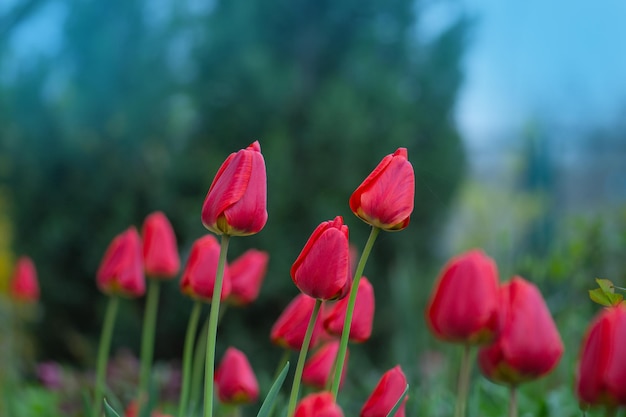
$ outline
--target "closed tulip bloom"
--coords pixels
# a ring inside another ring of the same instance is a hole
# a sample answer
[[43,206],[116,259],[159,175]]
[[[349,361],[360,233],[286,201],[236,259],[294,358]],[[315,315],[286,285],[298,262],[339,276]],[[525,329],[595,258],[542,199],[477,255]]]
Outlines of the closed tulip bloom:
[[551,371],[558,363],[563,353],[563,344],[555,324],[542,296],[537,287],[520,277],[514,277],[510,282],[503,285],[500,290],[501,298],[501,307],[500,314],[502,326],[499,335],[493,344],[482,348],[479,352],[478,361],[483,374],[496,382],[513,385],[540,377]]
[[386,156],[353,193],[349,200],[350,207],[354,214],[370,225],[389,231],[398,231],[407,227],[414,207],[415,179],[413,167],[408,160],[408,153],[406,148],[400,148],[392,154]]
[[[399,365],[384,373],[370,396],[364,405],[361,410],[360,417],[386,417],[393,408],[406,388],[407,382],[405,375]],[[406,396],[401,405],[395,413],[395,417],[405,417],[405,406],[408,396]]]
[[97,272],[97,283],[100,290],[109,295],[121,295],[129,297],[141,297],[145,292],[145,281],[141,248],[141,241],[136,228],[132,226],[125,231],[115,237],[107,249]]
[[308,395],[302,399],[296,408],[295,411],[294,417],[343,417],[344,415],[340,407],[335,402],[331,393],[329,392],[321,392]]
[[248,147],[228,156],[218,171],[209,189],[202,208],[201,218],[205,227],[218,235],[224,234],[236,236],[243,236],[257,233],[263,228],[267,221],[266,198],[267,181],[265,163],[259,143],[257,140]]
[[579,399],[582,403],[593,405],[626,406],[626,363],[624,359],[626,355],[626,307],[622,304],[618,306],[603,309],[594,320],[588,329],[582,345],[576,379],[576,392]]
[[[314,353],[305,363],[302,378],[302,382],[307,385],[319,389],[325,389],[329,380],[333,376],[332,373],[340,343],[338,339],[327,342],[321,346]],[[347,351],[341,379],[342,384],[345,376],[347,365],[348,351]]]
[[[375,304],[374,291],[373,287],[367,278],[364,275],[360,280],[355,303],[353,319],[351,324],[349,337],[352,342],[363,342],[369,339],[371,335],[374,316]],[[327,332],[333,335],[340,336],[343,330],[344,322],[349,299],[346,297],[336,302],[325,317],[323,324]]]
[[215,373],[215,378],[218,396],[221,402],[227,404],[242,404],[251,403],[257,401],[259,394],[259,386],[253,370],[245,354],[236,348],[229,347],[226,351]]
[[229,299],[234,305],[246,305],[252,303],[258,296],[261,286],[266,274],[270,255],[266,252],[254,249],[250,249],[232,262],[229,267],[231,279],[231,292]]
[[315,229],[291,268],[291,277],[296,286],[305,294],[316,299],[329,300],[340,298],[346,295],[350,288],[350,269],[348,235],[348,227],[344,225],[342,216],[337,216],[334,220],[323,222]]
[[158,211],[147,216],[144,222],[142,231],[143,239],[143,255],[145,272],[148,277],[155,278],[172,279],[177,275],[180,269],[180,259],[177,246],[176,239],[172,226],[164,213]]
[[[304,294],[300,294],[292,300],[279,317],[272,328],[270,338],[273,344],[298,351],[302,348],[307,327],[312,314],[316,300]],[[322,323],[318,316],[311,339],[309,347],[315,346],[315,345],[323,331]]]
[[499,303],[499,289],[497,268],[494,261],[479,250],[472,250],[461,255],[452,258],[443,269],[436,283],[428,304],[426,312],[426,320],[431,330],[435,336],[445,341],[462,343],[477,344],[489,343],[495,336],[499,327],[498,315]]
[[31,258],[26,256],[23,256],[18,259],[11,279],[10,292],[12,299],[20,302],[31,303],[38,301],[40,294],[36,269]]
[[[213,235],[205,235],[194,242],[182,276],[180,286],[183,293],[193,298],[206,302],[210,302],[213,297],[214,284],[215,282],[220,251],[220,245],[217,240]],[[223,300],[230,294],[231,289],[229,267],[225,264],[223,282],[220,299]]]

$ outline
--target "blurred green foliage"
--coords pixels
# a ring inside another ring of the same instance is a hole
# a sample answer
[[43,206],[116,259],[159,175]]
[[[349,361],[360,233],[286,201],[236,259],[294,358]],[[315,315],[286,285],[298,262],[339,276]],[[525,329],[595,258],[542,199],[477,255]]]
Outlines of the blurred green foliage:
[[[463,149],[451,116],[461,81],[460,63],[470,22],[462,16],[442,31],[423,38],[420,31],[420,5],[408,0],[326,1],[301,0],[253,2],[243,0],[215,1],[204,7],[183,2],[60,0],[56,4],[66,12],[59,52],[22,61],[0,86],[0,138],[2,181],[9,199],[15,251],[32,255],[39,270],[44,312],[37,334],[41,357],[91,363],[94,357],[92,339],[98,334],[104,297],[95,289],[94,276],[101,257],[111,239],[130,224],[140,225],[149,212],[162,209],[172,220],[184,259],[193,240],[206,232],[199,221],[200,207],[216,170],[227,155],[259,139],[267,164],[269,222],[259,235],[233,241],[231,258],[253,246],[271,252],[269,273],[259,301],[245,311],[231,309],[223,324],[219,343],[236,345],[253,357],[253,365],[271,372],[280,350],[266,343],[271,325],[296,290],[289,277],[290,266],[313,229],[322,221],[342,214],[351,228],[351,241],[361,249],[369,228],[350,213],[347,202],[351,193],[385,155],[406,146],[417,176],[416,209],[408,230],[380,238],[366,272],[377,288],[377,336],[362,348],[379,367],[390,365],[391,334],[398,328],[389,307],[391,283],[398,268],[409,272],[431,261],[433,242],[464,168]],[[179,357],[190,306],[172,281],[163,288],[156,347],[158,358]],[[136,348],[143,306],[141,301],[124,303],[113,345]],[[5,49],[3,62],[12,57]]]

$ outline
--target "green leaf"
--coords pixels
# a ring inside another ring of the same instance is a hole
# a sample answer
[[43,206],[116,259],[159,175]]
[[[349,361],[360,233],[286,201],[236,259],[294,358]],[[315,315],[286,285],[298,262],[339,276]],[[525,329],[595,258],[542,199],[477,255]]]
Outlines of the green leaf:
[[387,415],[387,417],[393,417],[397,411],[400,407],[404,399],[407,394],[409,389],[408,383],[405,389],[397,401],[394,406]]
[[599,286],[600,287],[593,290],[589,290],[589,295],[591,300],[601,305],[609,307],[617,305],[622,302],[623,298],[622,294],[615,294],[615,288],[613,284],[610,280],[604,279],[596,279],[596,281]]
[[287,362],[279,375],[274,382],[267,395],[256,417],[268,417],[272,409],[277,396],[281,388],[286,377],[287,373],[289,369],[289,362]]
[[104,402],[104,406],[105,416],[108,417],[120,417],[120,415],[110,406],[105,397]]

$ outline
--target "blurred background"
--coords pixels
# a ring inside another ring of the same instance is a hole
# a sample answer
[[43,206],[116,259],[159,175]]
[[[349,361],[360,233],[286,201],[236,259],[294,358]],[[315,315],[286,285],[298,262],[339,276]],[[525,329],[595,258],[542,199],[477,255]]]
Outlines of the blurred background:
[[[365,272],[376,288],[377,310],[373,340],[352,349],[347,389],[356,411],[383,372],[399,362],[408,373],[416,400],[409,402],[410,415],[447,415],[457,359],[456,350],[436,341],[426,329],[422,313],[434,279],[449,256],[480,246],[498,262],[502,281],[518,273],[541,287],[565,340],[566,354],[555,374],[527,388],[521,405],[535,415],[564,415],[563,403],[577,411],[571,392],[574,363],[585,326],[597,309],[586,296],[597,276],[626,284],[626,55],[624,51],[626,5],[618,0],[601,2],[501,2],[493,0],[265,0],[153,0],[5,0],[0,3],[0,288],[5,291],[16,257],[30,254],[38,269],[42,296],[37,317],[32,320],[32,358],[86,370],[93,365],[105,298],[95,287],[95,271],[111,238],[132,224],[139,227],[148,213],[161,209],[172,220],[184,261],[194,239],[206,233],[199,220],[201,205],[215,172],[227,155],[259,139],[267,164],[269,222],[260,235],[232,241],[230,259],[253,246],[270,252],[270,268],[259,300],[246,309],[229,309],[220,331],[218,356],[231,344],[247,352],[262,381],[269,382],[281,352],[269,343],[269,328],[296,291],[288,271],[314,227],[340,214],[350,227],[351,242],[361,250],[369,228],[351,214],[347,202],[351,193],[385,155],[406,146],[416,174],[416,205],[409,229],[379,237]],[[181,354],[190,301],[179,294],[177,282],[170,282],[162,292],[156,350],[157,360],[175,364]],[[144,301],[125,301],[112,344],[137,352]],[[496,416],[507,391],[483,381],[474,387],[483,415],[492,405]]]

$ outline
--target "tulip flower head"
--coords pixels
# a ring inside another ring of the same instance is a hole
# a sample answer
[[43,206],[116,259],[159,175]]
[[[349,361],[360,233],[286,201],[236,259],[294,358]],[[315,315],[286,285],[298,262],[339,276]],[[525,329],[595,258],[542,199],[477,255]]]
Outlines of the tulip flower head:
[[334,220],[323,222],[313,232],[302,251],[292,266],[291,271],[291,277],[296,286],[305,294],[313,298],[325,300],[330,300],[344,297],[350,289],[350,269],[348,235],[348,227],[344,225],[342,216],[337,216]]
[[329,392],[321,392],[308,395],[302,399],[296,408],[295,411],[294,417],[343,417],[344,415],[340,407],[335,402],[331,393]]
[[215,374],[215,379],[217,387],[217,393],[221,402],[227,404],[245,404],[257,401],[259,394],[259,388],[258,383],[251,366],[245,354],[236,348],[230,347],[226,351],[221,362],[218,367]]
[[258,296],[261,286],[266,274],[270,255],[266,252],[254,249],[250,249],[230,263],[231,291],[229,298],[233,304],[241,306],[252,303]]
[[[354,310],[354,314],[350,329],[349,337],[352,342],[363,342],[369,339],[371,335],[374,316],[375,305],[374,292],[373,287],[367,278],[363,276],[359,282]],[[336,302],[325,316],[323,323],[327,332],[333,335],[340,336],[343,330],[344,322],[349,299],[346,297]]]
[[414,207],[415,179],[413,167],[408,160],[408,153],[406,148],[400,148],[392,154],[386,156],[353,193],[349,200],[350,207],[354,214],[365,222],[375,227],[388,231],[398,231],[407,227]]
[[[210,302],[213,297],[213,293],[220,253],[220,245],[216,238],[212,235],[205,235],[195,241],[192,246],[189,258],[184,269],[180,285],[181,292],[193,298],[206,302]],[[229,295],[231,290],[230,275],[228,265],[225,265],[223,283],[220,298],[222,301]]]
[[204,226],[211,231],[219,235],[223,234],[235,236],[244,236],[258,233],[264,226],[268,216],[266,208],[266,192],[267,184],[265,163],[259,143],[256,141],[248,147],[230,155],[228,157],[219,169],[209,189],[203,205],[201,217]]
[[[302,378],[302,382],[307,385],[317,389],[324,389],[329,381],[333,376],[332,372],[334,367],[339,347],[339,340],[331,340],[322,345],[305,363]],[[344,380],[347,366],[347,356],[343,368],[341,382]]]
[[38,301],[40,294],[36,269],[31,258],[26,256],[23,256],[18,259],[11,279],[10,290],[11,298],[19,302],[32,303]]
[[121,295],[129,297],[141,297],[145,292],[145,281],[140,237],[135,227],[131,226],[125,231],[115,237],[107,249],[97,272],[97,284],[101,291],[109,295]]
[[148,277],[155,278],[172,279],[177,275],[180,269],[180,260],[175,235],[172,226],[164,213],[158,211],[147,216],[144,222],[142,230],[143,242],[143,255],[145,272]]
[[581,403],[592,405],[626,406],[626,363],[624,359],[626,354],[626,307],[623,303],[619,305],[603,309],[594,320],[588,329],[582,345],[576,379],[576,393]]
[[478,361],[483,374],[496,382],[513,385],[540,377],[551,371],[557,364],[563,353],[563,344],[555,324],[542,296],[537,287],[520,277],[514,277],[510,282],[502,285],[500,292],[501,296],[501,310],[500,314],[502,326],[498,337],[493,344],[479,350]]
[[426,312],[426,320],[431,330],[436,337],[446,341],[469,344],[484,344],[493,340],[499,328],[498,312],[499,306],[499,289],[497,269],[494,261],[479,250],[472,250],[450,260],[443,269],[436,283],[428,304]]
[[[298,294],[289,304],[281,314],[271,329],[270,340],[276,345],[298,351],[302,348],[307,327],[313,311],[316,300],[304,294]],[[323,332],[322,323],[318,316],[313,332],[309,348],[314,346]]]
[[[384,373],[370,396],[364,405],[361,410],[360,417],[386,417],[396,404],[406,388],[407,382],[405,375],[399,365]],[[405,417],[405,406],[408,396],[406,396],[401,405],[395,413],[395,417]]]

